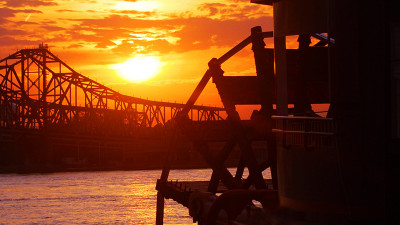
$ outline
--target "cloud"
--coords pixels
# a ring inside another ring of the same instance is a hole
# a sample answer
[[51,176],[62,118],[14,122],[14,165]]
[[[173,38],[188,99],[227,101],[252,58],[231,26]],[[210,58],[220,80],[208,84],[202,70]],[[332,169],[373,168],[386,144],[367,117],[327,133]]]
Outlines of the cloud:
[[[130,17],[126,15],[118,15],[114,14],[107,17],[98,19],[88,19],[74,20],[77,24],[69,32],[71,39],[91,42],[96,43],[96,46],[101,48],[108,47],[115,47],[114,51],[119,52],[133,52],[138,45],[142,47],[141,51],[157,51],[161,52],[178,51],[185,51],[205,49],[215,46],[223,47],[228,46],[232,46],[239,42],[250,34],[250,27],[258,25],[263,25],[267,31],[272,29],[272,18],[264,17],[235,19],[231,18],[227,19],[214,19],[207,17],[195,17],[185,18],[174,15],[172,18],[160,20],[147,20]],[[120,46],[118,46],[110,40],[122,40]],[[144,38],[138,38],[134,36],[139,33]],[[167,40],[174,39],[175,44]],[[90,35],[84,34],[89,32]]]
[[10,22],[9,18],[16,17],[14,16],[18,13],[42,13],[41,11],[37,10],[28,9],[24,10],[16,10],[8,8],[0,8],[0,24],[4,24],[5,23]]
[[223,47],[232,46],[243,40],[245,38],[250,34],[250,28],[257,25],[264,25],[268,30],[268,27],[272,27],[272,21],[269,21],[264,18],[252,19],[238,21],[236,20],[218,20],[207,18],[192,18],[184,20],[185,27],[181,30],[175,33],[180,39],[179,46],[182,50],[187,49],[204,49],[213,46]]
[[154,11],[146,11],[128,10],[110,10],[110,13],[123,15],[124,14],[133,16],[137,18],[147,18],[155,16],[157,16],[157,13]]
[[0,8],[0,18],[3,18],[14,17],[16,12],[18,11],[16,10],[15,10],[7,8]]
[[218,3],[205,3],[201,5],[197,8],[201,11],[207,11],[210,13],[207,15],[212,16],[213,16],[219,13],[220,12],[220,8],[224,8],[228,6],[226,4]]
[[83,12],[81,11],[76,10],[64,9],[58,9],[60,10],[56,10],[56,11],[61,13],[66,12]]
[[6,0],[5,3],[6,6],[11,7],[21,7],[30,6],[34,7],[41,6],[54,6],[58,5],[56,2],[47,0]]
[[[8,23],[0,30],[0,34],[6,37],[13,38],[6,41],[17,40],[16,45],[20,45],[18,40],[26,39],[33,42],[37,41],[51,43],[56,46],[69,49],[87,47],[103,50],[116,55],[123,56],[139,53],[144,54],[155,52],[162,54],[174,52],[180,53],[189,51],[204,50],[212,48],[227,48],[232,47],[249,35],[251,26],[262,25],[265,30],[272,30],[272,18],[262,12],[270,12],[266,9],[249,3],[245,4],[237,1],[223,1],[223,3],[203,3],[196,10],[175,13],[143,12],[132,10],[117,11],[112,9],[97,11],[85,7],[69,9],[58,7],[56,12],[57,18],[47,16],[48,11],[42,16],[35,16],[35,20],[31,19],[24,21],[27,15],[20,15],[18,20],[12,18],[18,13],[43,13],[40,11],[31,9],[27,10],[21,9],[0,8],[0,24]],[[6,5],[23,6],[39,5],[43,6],[57,4],[53,1],[37,0],[24,1],[20,0],[8,0]],[[85,0],[74,0],[76,2],[89,3]],[[76,13],[73,18],[70,18],[71,12]]]
[[13,23],[18,26],[27,25],[36,25],[39,23],[28,21],[18,21]]
[[47,25],[42,25],[39,27],[47,31],[62,31],[66,29],[64,28],[59,26]]
[[0,36],[9,35],[24,35],[27,33],[25,32],[26,31],[13,29],[11,30],[3,28],[0,27]]
[[242,20],[252,18],[258,18],[263,17],[272,16],[272,7],[256,5],[257,4],[243,4],[243,2],[231,1],[232,3],[223,4],[221,3],[204,3],[199,6],[198,10],[206,14],[202,16],[207,17],[223,19],[228,20],[226,19]]
[[151,85],[156,86],[174,85],[177,84],[191,84],[198,83],[199,81],[198,77],[191,79],[183,79],[181,78],[165,80],[157,80],[150,82]]
[[66,48],[81,48],[85,46],[81,44],[73,44],[71,45],[70,45]]
[[18,13],[42,13],[42,12],[38,10],[28,9],[20,10],[16,10],[8,8],[0,8],[0,18],[6,18],[13,17]]
[[30,46],[39,44],[39,42],[37,41],[25,40],[21,40],[10,37],[0,37],[0,46],[14,46],[18,45],[21,46]]

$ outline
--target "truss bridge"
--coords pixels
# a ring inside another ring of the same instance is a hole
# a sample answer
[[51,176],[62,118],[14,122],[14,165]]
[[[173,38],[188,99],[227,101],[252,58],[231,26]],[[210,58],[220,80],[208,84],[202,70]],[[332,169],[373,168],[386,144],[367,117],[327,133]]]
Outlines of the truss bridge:
[[[185,104],[148,100],[122,94],[92,79],[77,72],[50,51],[47,45],[41,44],[38,48],[30,49],[22,49],[0,61],[0,141],[7,154],[12,154],[9,149],[15,149],[16,143],[32,143],[43,145],[43,137],[50,142],[51,149],[59,149],[61,143],[65,143],[72,147],[80,149],[84,146],[91,148],[96,145],[96,149],[109,149],[126,142],[131,144],[125,144],[124,151],[129,151],[133,139],[153,138],[168,121],[173,118],[184,108]],[[204,121],[221,120],[224,109],[216,107],[198,106],[193,106],[187,116],[193,121]],[[114,139],[126,138],[126,141],[110,141]]]

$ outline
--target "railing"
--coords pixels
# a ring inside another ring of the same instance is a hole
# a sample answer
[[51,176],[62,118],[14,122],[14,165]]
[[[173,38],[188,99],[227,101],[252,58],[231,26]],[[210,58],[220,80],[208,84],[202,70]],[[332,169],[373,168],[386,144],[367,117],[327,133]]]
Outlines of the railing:
[[300,117],[278,116],[272,116],[272,118],[275,122],[275,129],[271,130],[275,133],[282,134],[282,145],[286,147],[293,145],[302,145],[306,148],[315,147],[332,147],[336,146],[336,139],[337,127],[336,122],[333,118],[310,117]]

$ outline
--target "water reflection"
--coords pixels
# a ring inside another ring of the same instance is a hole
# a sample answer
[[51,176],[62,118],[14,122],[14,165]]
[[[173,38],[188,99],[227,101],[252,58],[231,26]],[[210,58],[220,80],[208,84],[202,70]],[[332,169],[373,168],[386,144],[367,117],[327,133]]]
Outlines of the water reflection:
[[[155,224],[156,197],[155,182],[161,173],[158,169],[151,171],[123,171],[101,172],[83,172],[25,175],[0,175],[0,224],[129,224]],[[192,224],[192,218],[188,216],[188,210],[171,200],[166,200],[164,224]],[[182,180],[210,180],[210,170],[182,170],[171,172],[170,178]]]

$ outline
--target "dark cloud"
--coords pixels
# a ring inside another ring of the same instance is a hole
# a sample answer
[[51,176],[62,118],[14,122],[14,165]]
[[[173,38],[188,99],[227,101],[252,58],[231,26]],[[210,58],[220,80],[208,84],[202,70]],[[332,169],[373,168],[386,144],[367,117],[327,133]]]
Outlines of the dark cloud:
[[28,9],[20,10],[16,10],[8,8],[0,8],[0,18],[6,18],[13,17],[18,13],[42,13],[42,12],[38,10]]
[[53,20],[52,20],[47,19],[43,21],[42,20],[41,25],[45,26],[49,25],[47,26],[52,26],[57,24],[57,22]]
[[7,8],[0,8],[0,18],[3,18],[14,17],[16,12],[18,11],[16,10],[15,10]]
[[39,44],[41,42],[37,41],[23,40],[16,39],[11,37],[0,37],[0,46],[20,46],[25,47],[35,45],[35,46]]
[[25,31],[21,30],[17,30],[13,29],[11,30],[3,28],[0,27],[0,36],[9,35],[25,35],[26,33]]
[[41,6],[52,6],[59,5],[55,2],[50,0],[6,0],[5,3],[6,6],[11,7],[21,7],[30,6],[34,7]]
[[28,21],[18,21],[13,23],[16,23],[14,24],[18,26],[25,25],[36,25],[39,23]]
[[66,48],[81,48],[85,46],[81,44],[73,44],[71,45],[70,45]]
[[57,26],[47,25],[42,25],[39,27],[47,31],[60,31],[65,30],[65,28]]
[[3,24],[11,21],[8,18],[14,17],[17,13],[42,13],[41,11],[29,9],[23,10],[16,10],[8,8],[0,8],[0,24]]

